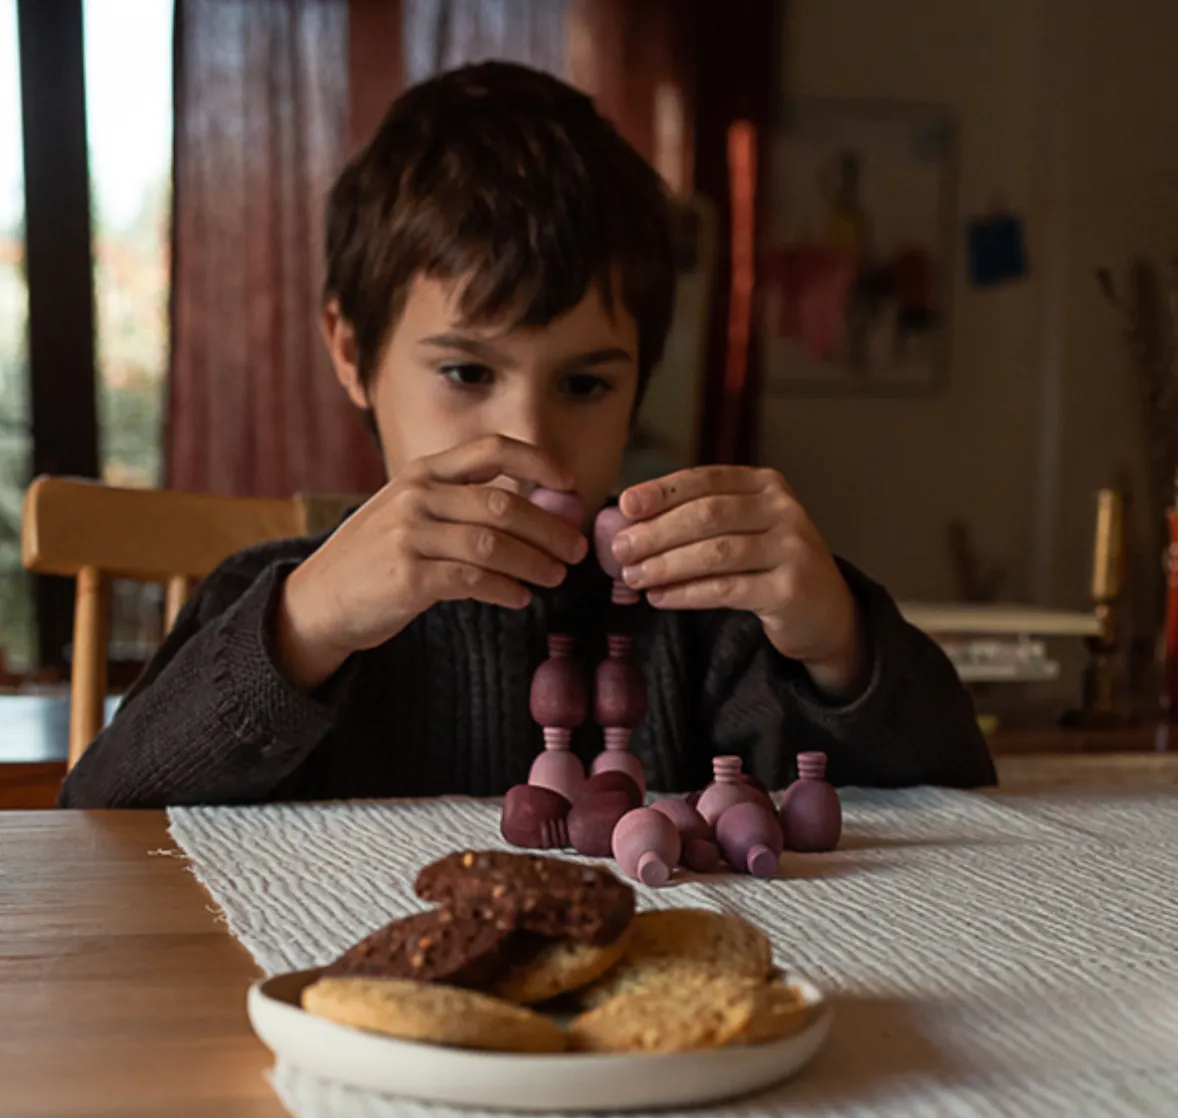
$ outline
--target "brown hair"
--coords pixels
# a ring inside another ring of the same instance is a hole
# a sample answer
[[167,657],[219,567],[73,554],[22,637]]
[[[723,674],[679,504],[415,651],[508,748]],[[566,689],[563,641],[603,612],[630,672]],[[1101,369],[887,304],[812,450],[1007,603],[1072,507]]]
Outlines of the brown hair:
[[355,332],[361,380],[368,383],[414,279],[420,274],[446,281],[466,280],[460,306],[470,322],[487,322],[506,315],[515,326],[542,326],[574,307],[595,282],[609,308],[617,297],[637,321],[639,398],[663,351],[674,299],[674,269],[668,200],[658,175],[597,111],[589,98],[549,75],[516,64],[489,62],[450,71],[411,88],[395,100],[371,141],[346,166],[331,190],[326,209],[326,300],[334,298]]

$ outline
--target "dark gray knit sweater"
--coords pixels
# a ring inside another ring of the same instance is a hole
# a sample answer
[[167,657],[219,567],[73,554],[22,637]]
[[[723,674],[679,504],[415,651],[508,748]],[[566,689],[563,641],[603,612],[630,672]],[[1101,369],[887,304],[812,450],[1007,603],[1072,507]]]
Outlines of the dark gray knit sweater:
[[[632,741],[653,789],[684,790],[706,785],[713,755],[732,752],[773,788],[793,779],[797,752],[823,750],[834,783],[886,786],[926,783],[966,786],[995,783],[994,770],[969,697],[947,659],[932,641],[903,621],[888,593],[848,565],[841,565],[861,608],[871,658],[864,691],[848,705],[831,706],[812,688],[802,667],[775,652],[753,615],[727,611],[665,613],[648,606],[610,607],[608,582],[591,559],[573,569],[557,591],[539,590],[526,610],[513,611],[467,602],[436,605],[384,646],[353,656],[333,679],[311,696],[294,689],[276,667],[272,638],[280,588],[290,571],[323,541],[320,537],[264,545],[233,556],[206,580],[115,716],[70,773],[58,802],[67,807],[110,808],[350,797],[427,796],[451,793],[498,795],[525,778],[543,739],[529,712],[530,675],[544,658],[549,629],[573,632],[588,672],[605,655],[607,629],[621,624],[635,636],[634,656],[649,681],[649,712]],[[600,730],[587,724],[574,733],[573,747],[587,761],[601,748]]]

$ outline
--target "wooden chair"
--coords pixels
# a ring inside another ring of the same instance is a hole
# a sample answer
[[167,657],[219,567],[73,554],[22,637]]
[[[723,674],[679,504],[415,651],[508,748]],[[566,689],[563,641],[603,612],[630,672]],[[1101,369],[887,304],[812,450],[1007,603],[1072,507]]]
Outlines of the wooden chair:
[[169,629],[196,584],[232,553],[256,543],[306,534],[308,512],[304,500],[259,499],[109,487],[98,482],[58,477],[40,477],[27,490],[22,519],[22,563],[28,571],[76,578],[76,597],[71,678],[68,764],[71,768],[102,727],[107,674],[110,585],[112,578],[165,584],[165,627]]

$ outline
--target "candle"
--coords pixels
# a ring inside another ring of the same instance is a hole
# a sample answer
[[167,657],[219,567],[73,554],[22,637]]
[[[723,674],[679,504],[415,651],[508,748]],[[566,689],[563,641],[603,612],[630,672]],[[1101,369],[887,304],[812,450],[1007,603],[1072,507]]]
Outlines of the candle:
[[1097,496],[1097,517],[1091,593],[1096,601],[1108,601],[1118,598],[1122,586],[1124,551],[1123,526],[1123,500],[1121,494],[1111,489],[1101,489]]

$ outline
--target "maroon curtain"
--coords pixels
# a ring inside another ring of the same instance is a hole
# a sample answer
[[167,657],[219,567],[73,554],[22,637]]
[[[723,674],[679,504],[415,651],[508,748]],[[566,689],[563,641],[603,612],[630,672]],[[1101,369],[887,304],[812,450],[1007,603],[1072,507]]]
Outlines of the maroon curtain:
[[166,453],[168,485],[179,489],[284,497],[298,491],[360,492],[373,490],[383,478],[379,460],[358,416],[335,381],[319,332],[323,198],[348,149],[348,0],[177,0],[175,11],[175,109],[172,340]]

